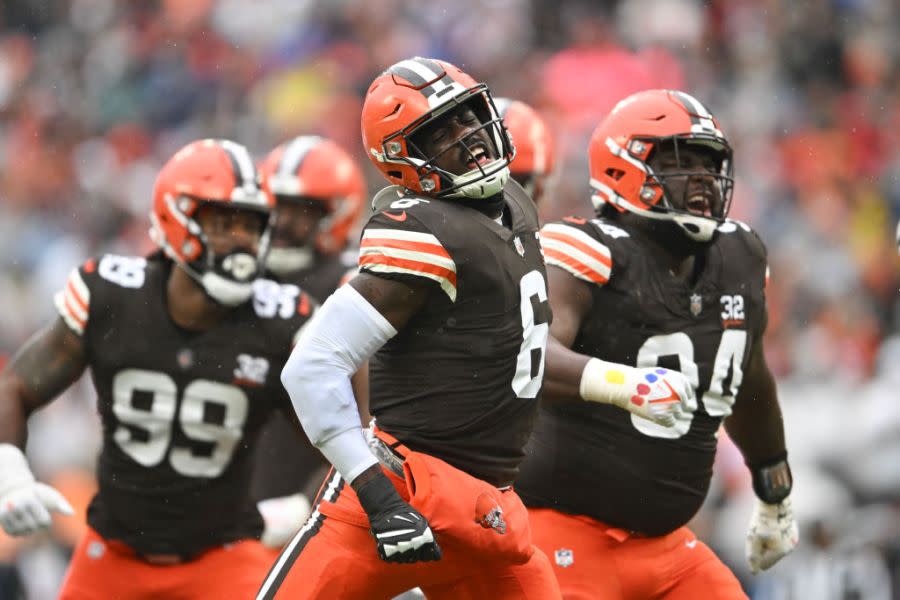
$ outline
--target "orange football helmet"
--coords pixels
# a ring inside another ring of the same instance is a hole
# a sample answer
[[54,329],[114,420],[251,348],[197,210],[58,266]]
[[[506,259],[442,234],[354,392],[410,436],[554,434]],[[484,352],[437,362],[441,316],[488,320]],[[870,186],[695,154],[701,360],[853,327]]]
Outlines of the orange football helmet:
[[[314,242],[317,249],[324,254],[333,254],[345,249],[351,230],[363,211],[366,193],[366,185],[362,172],[353,158],[333,141],[317,136],[308,135],[296,137],[280,145],[270,152],[260,166],[265,189],[276,199],[276,203],[310,201],[322,204],[326,216],[320,221]],[[279,263],[294,264],[289,253],[301,251],[308,252],[308,248],[272,248],[267,266],[277,272]]]
[[516,155],[510,166],[511,174],[532,197],[535,203],[539,203],[543,192],[543,184],[548,174],[552,172],[555,161],[553,139],[545,122],[533,108],[523,102],[506,98],[496,98],[495,102],[499,113],[509,133],[516,150]]
[[[206,139],[193,142],[179,150],[160,170],[154,186],[150,236],[153,241],[173,260],[183,268],[213,299],[222,304],[232,306],[246,301],[252,293],[252,282],[262,272],[268,248],[272,221],[273,200],[260,188],[260,180],[250,154],[244,146],[229,140]],[[223,256],[216,256],[200,226],[194,218],[199,208],[206,204],[219,204],[260,213],[265,223],[255,255],[240,251]]]
[[[361,124],[363,141],[367,155],[389,181],[414,191],[436,197],[488,198],[501,191],[509,176],[509,165],[516,153],[498,113],[488,88],[448,62],[418,57],[397,62],[374,80],[367,93],[362,111]],[[456,140],[432,156],[426,156],[411,140],[412,134],[462,103],[470,106],[482,125],[477,130],[486,130],[498,158],[484,165],[478,165],[472,152],[463,140]],[[456,144],[461,144],[477,165],[465,174],[452,174],[436,166],[436,159]]]
[[[598,211],[607,203],[619,211],[627,211],[652,219],[671,221],[679,225],[687,236],[696,241],[709,241],[729,212],[733,190],[733,152],[716,119],[704,105],[687,93],[671,90],[649,90],[636,93],[620,101],[594,131],[589,146],[590,185],[593,190],[592,201]],[[648,163],[651,153],[663,142],[674,144],[676,157],[680,148],[700,145],[716,155],[718,173],[702,176],[713,177],[718,198],[710,217],[675,208],[666,187],[666,179],[677,177],[698,177],[690,171],[667,171],[665,175],[654,172]]]

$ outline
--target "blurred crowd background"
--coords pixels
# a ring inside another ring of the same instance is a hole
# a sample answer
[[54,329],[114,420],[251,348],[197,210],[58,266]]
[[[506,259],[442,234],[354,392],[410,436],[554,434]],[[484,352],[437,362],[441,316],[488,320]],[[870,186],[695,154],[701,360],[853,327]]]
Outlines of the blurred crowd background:
[[[366,87],[380,71],[401,58],[418,55],[447,59],[490,85],[495,94],[525,100],[544,114],[555,136],[561,160],[542,211],[546,218],[590,214],[586,153],[589,132],[618,99],[643,88],[670,87],[687,90],[712,108],[736,150],[737,187],[731,216],[753,225],[770,248],[768,360],[779,382],[795,484],[794,502],[802,528],[801,547],[765,576],[750,577],[743,558],[743,541],[751,505],[750,479],[735,448],[723,436],[712,494],[693,526],[734,569],[754,599],[900,599],[900,266],[894,234],[900,208],[900,5],[890,0],[629,0],[625,2],[534,0],[364,0],[179,0],[116,2],[112,0],[4,0],[0,5],[0,356],[8,356],[53,315],[52,298],[71,268],[96,252],[143,253],[151,248],[146,234],[153,181],[159,166],[184,143],[200,137],[230,137],[261,155],[291,135],[313,132],[333,138],[363,161],[373,193],[382,183],[365,159],[359,133],[359,112]],[[37,472],[74,499],[90,497],[98,431],[92,387],[85,379],[31,421],[28,451]],[[48,537],[19,542],[0,537],[0,598],[52,599],[83,516],[59,521]]]

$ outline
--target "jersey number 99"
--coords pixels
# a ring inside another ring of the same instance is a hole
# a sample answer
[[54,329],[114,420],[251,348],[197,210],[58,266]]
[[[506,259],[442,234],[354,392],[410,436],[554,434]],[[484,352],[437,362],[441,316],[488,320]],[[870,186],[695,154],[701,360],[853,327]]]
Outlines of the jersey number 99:
[[[220,475],[228,464],[243,434],[243,428],[248,415],[248,399],[243,390],[232,385],[201,379],[194,380],[185,387],[178,402],[179,391],[173,379],[164,373],[138,369],[126,369],[118,372],[113,380],[113,412],[120,422],[113,435],[114,440],[125,453],[143,467],[155,467],[167,457],[171,467],[179,474],[190,477],[214,478]],[[179,445],[172,440],[176,418],[182,432],[194,445]],[[196,453],[196,447],[205,447],[209,452]]]

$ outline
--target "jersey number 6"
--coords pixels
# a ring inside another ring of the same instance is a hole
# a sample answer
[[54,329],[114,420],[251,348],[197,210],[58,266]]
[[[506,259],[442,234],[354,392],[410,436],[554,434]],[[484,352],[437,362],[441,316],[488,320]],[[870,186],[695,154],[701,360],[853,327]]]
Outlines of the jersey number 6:
[[534,270],[525,274],[520,281],[521,311],[523,339],[517,358],[516,370],[512,383],[513,390],[517,398],[530,399],[536,398],[542,384],[544,369],[547,339],[549,332],[547,290],[545,279],[541,272]]

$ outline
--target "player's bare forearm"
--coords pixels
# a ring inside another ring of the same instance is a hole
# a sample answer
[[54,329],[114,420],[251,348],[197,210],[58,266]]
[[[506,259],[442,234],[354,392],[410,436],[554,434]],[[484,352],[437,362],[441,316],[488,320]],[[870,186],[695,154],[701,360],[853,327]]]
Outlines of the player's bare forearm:
[[579,391],[581,376],[590,357],[577,353],[566,347],[551,335],[548,339],[543,392],[543,401],[548,402],[564,402],[581,401],[580,390]]
[[26,420],[33,411],[50,402],[80,377],[86,366],[86,359],[81,339],[69,330],[62,320],[58,319],[34,335],[13,357],[0,375],[0,443],[11,443],[23,446],[26,438]]
[[547,269],[550,302],[554,315],[547,346],[543,392],[543,399],[547,402],[563,402],[580,401],[579,386],[584,368],[590,357],[583,355],[571,350],[583,320],[591,308],[592,298],[589,286],[558,267],[550,266]]
[[725,426],[731,438],[739,448],[748,464],[754,464],[768,460],[785,452],[784,428],[774,378],[766,363],[761,340],[754,347],[732,415],[726,419]]

